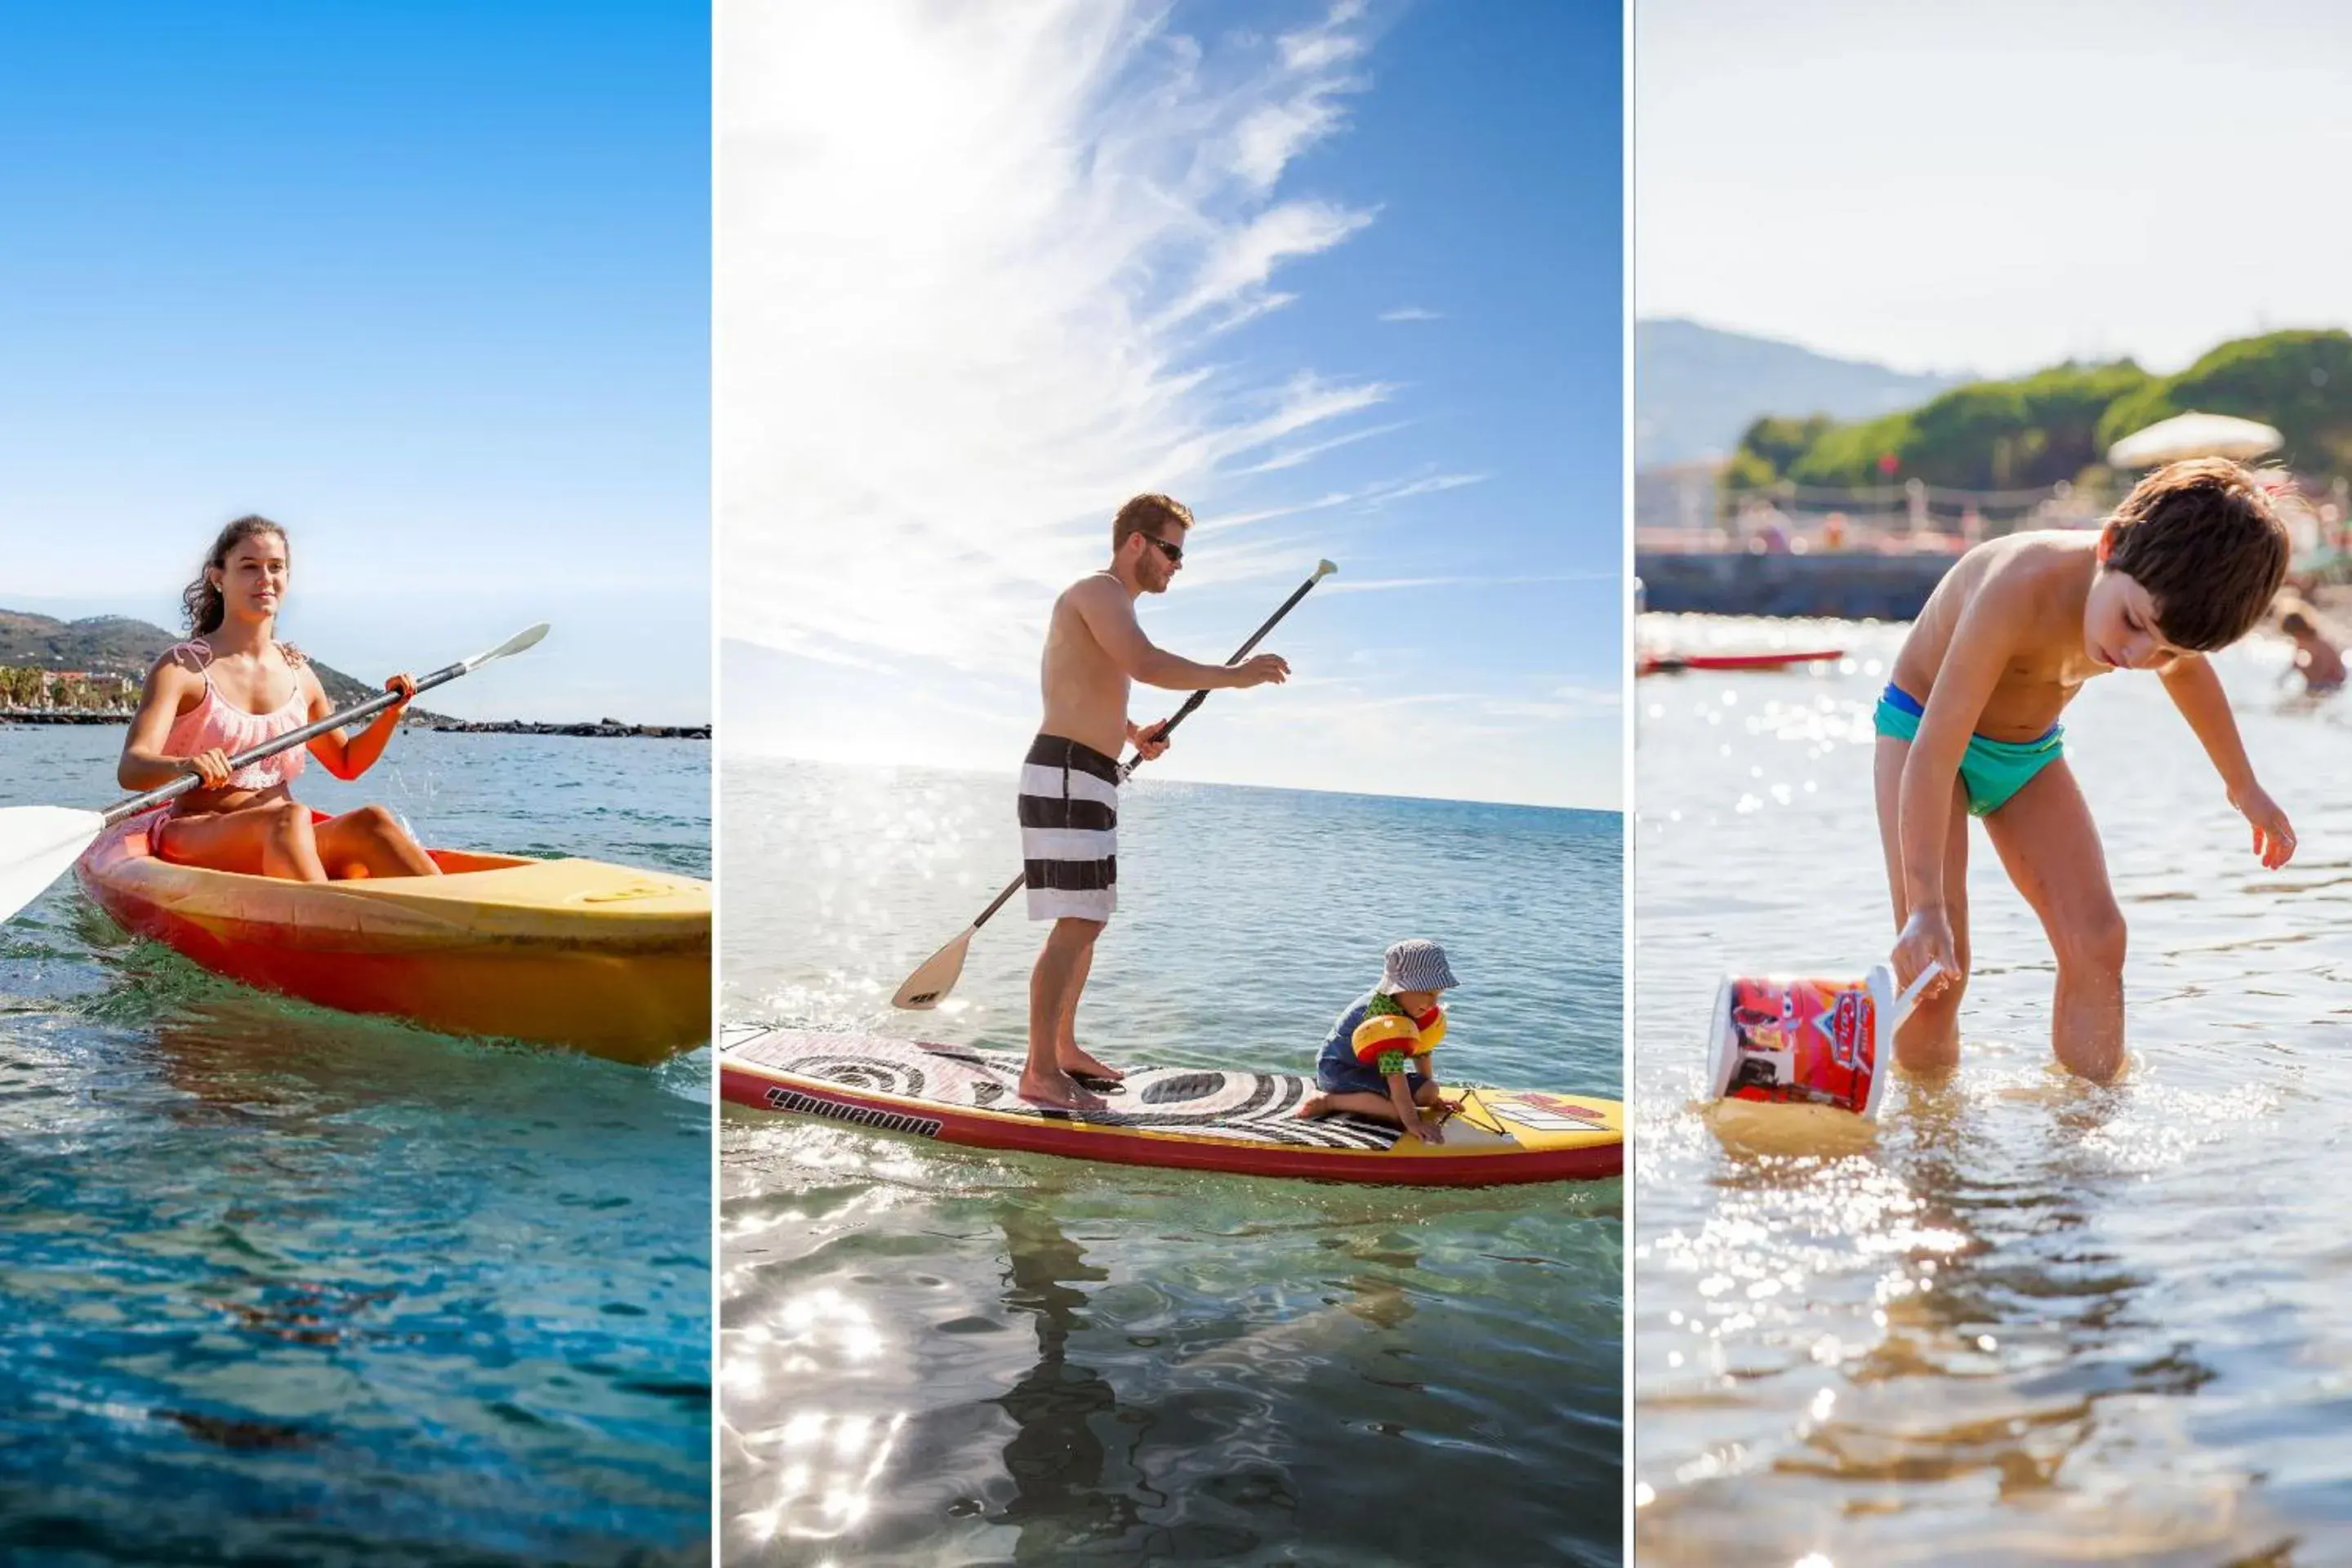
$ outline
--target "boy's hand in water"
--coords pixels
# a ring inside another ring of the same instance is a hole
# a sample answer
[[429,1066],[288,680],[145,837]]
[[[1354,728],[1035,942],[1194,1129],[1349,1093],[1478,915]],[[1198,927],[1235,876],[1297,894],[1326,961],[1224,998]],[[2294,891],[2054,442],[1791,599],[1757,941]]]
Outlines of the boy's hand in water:
[[1898,989],[1905,988],[1932,964],[1940,970],[1937,977],[1930,981],[1922,994],[1923,1000],[1938,994],[1960,971],[1955,953],[1956,944],[1948,915],[1940,906],[1915,909],[1901,932],[1890,956]]
[[2286,815],[2258,784],[2250,784],[2231,795],[2231,804],[2247,819],[2252,830],[2252,849],[2266,868],[2280,868],[2291,858],[2296,847],[2295,836]]

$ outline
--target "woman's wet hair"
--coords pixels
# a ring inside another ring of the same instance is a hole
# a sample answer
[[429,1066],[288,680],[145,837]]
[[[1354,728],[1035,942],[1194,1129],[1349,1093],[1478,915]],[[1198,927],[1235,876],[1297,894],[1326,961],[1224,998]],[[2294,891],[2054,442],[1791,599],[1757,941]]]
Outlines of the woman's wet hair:
[[2179,649],[2211,650],[2234,643],[2260,623],[2284,582],[2291,545],[2273,491],[2289,481],[2282,472],[2250,469],[2227,458],[2209,458],[2175,462],[2157,470],[2134,489],[2106,523],[2100,554],[2107,565],[2128,575],[2150,593],[2160,635]]
[[216,537],[195,579],[184,591],[182,603],[185,622],[191,634],[202,637],[218,629],[226,616],[225,599],[221,590],[213,584],[208,574],[213,570],[225,571],[229,558],[239,543],[258,535],[271,534],[287,545],[290,557],[290,542],[282,525],[257,514],[248,514],[227,524]]

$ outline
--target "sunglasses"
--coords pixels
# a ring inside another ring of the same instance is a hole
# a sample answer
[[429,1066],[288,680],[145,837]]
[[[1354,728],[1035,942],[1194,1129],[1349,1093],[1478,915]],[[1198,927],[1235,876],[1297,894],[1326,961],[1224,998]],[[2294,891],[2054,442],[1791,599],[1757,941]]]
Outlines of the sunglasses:
[[1146,541],[1159,550],[1171,564],[1181,564],[1185,552],[1181,546],[1153,536],[1144,535]]

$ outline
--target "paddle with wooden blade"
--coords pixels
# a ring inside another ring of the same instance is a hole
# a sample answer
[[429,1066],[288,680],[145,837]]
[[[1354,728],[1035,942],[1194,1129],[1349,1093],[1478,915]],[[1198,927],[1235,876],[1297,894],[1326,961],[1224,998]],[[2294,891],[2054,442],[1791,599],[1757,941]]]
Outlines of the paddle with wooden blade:
[[[970,942],[978,931],[1025,883],[1025,872],[1013,879],[964,931],[931,956],[905,981],[892,998],[892,1006],[908,1010],[929,1010],[947,995],[961,976]],[[1333,563],[1322,559],[1311,575],[1291,594],[1270,617],[1224,662],[1229,666],[1240,663],[1275,626],[1325,577],[1339,570]],[[1193,691],[1174,714],[1155,730],[1153,739],[1163,740],[1211,695],[1207,689]],[[1120,782],[1124,782],[1143,760],[1139,752],[1119,766]]]
[[[198,788],[202,779],[192,772],[157,788],[125,799],[100,812],[47,805],[0,808],[0,921],[13,918],[64,872],[107,827]],[[227,758],[232,771],[307,743],[310,739],[373,715],[405,700],[401,694],[388,690]],[[525,630],[495,647],[415,679],[417,693],[458,679],[489,662],[523,651],[541,642],[550,628],[543,623]]]

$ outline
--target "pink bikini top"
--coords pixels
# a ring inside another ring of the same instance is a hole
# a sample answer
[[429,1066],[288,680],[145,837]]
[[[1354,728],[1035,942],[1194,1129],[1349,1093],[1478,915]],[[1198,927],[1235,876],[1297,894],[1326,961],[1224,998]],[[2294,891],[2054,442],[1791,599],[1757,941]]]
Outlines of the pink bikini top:
[[[253,714],[226,701],[211,682],[208,667],[214,656],[209,645],[200,637],[174,645],[164,655],[181,667],[205,676],[206,692],[198,706],[175,716],[163,750],[172,757],[192,757],[215,747],[232,756],[297,729],[309,721],[309,710],[298,678],[288,701],[268,713]],[[235,771],[228,787],[250,790],[269,789],[288,783],[301,772],[307,761],[306,749],[295,747]],[[298,668],[308,660],[289,644],[275,645],[290,666]]]

